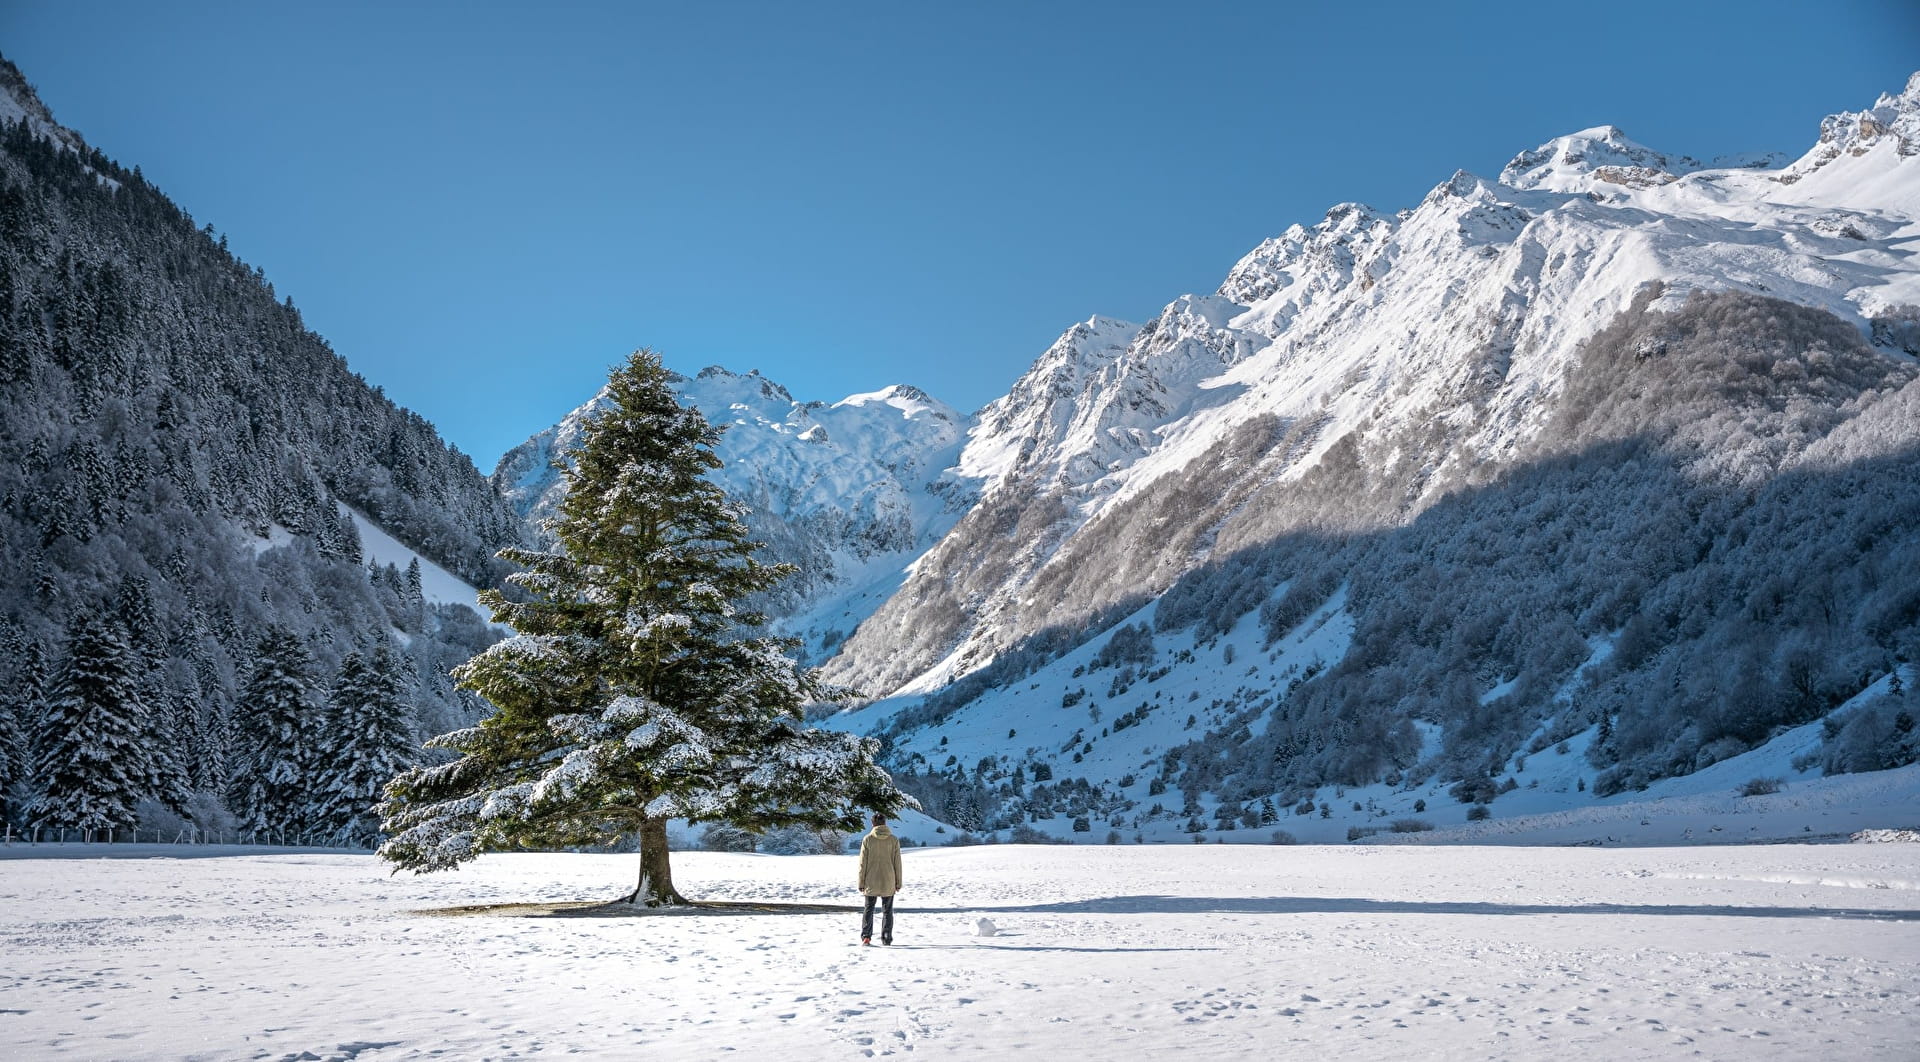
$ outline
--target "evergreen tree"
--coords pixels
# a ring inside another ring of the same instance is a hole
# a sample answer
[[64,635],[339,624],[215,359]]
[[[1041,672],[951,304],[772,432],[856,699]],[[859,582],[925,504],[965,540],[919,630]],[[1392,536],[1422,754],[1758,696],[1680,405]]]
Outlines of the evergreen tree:
[[156,610],[151,582],[142,576],[122,577],[115,599],[114,619],[122,628],[126,642],[133,651],[141,672],[140,677],[143,683],[164,663],[167,656],[161,623]]
[[150,581],[141,576],[126,576],[120,581],[112,616],[130,650],[137,701],[144,707],[137,721],[141,730],[136,767],[141,773],[141,791],[177,813],[185,807],[188,785],[187,772],[182,754],[182,731],[174,725],[173,714],[164,687],[162,669],[168,657]]
[[26,813],[31,827],[55,829],[106,830],[133,826],[144,779],[139,720],[143,710],[137,698],[133,656],[116,623],[91,617],[70,636],[67,657],[47,698],[34,770],[42,789]]
[[19,822],[33,768],[33,736],[42,713],[42,701],[46,688],[46,667],[44,653],[37,638],[18,636],[17,629],[7,648],[16,661],[10,685],[0,693],[0,821]]
[[311,705],[312,661],[306,646],[290,631],[275,626],[259,642],[254,669],[236,707],[238,755],[228,803],[243,831],[297,834],[309,825],[307,730],[315,714]]
[[774,586],[791,569],[757,563],[740,513],[708,478],[719,433],[695,410],[679,406],[658,356],[643,349],[611,375],[607,406],[588,426],[567,475],[568,493],[550,527],[557,544],[552,551],[506,549],[501,556],[525,568],[509,579],[529,593],[525,603],[486,594],[496,619],[521,633],[482,652],[455,671],[461,686],[484,697],[498,710],[478,725],[433,739],[459,758],[407,772],[388,786],[385,859],[417,872],[451,868],[488,850],[593,845],[636,833],[640,842],[639,880],[628,900],[649,905],[684,904],[671,879],[666,833],[668,819],[726,823],[756,832],[789,825],[859,829],[862,807],[892,813],[910,801],[874,763],[875,741],[803,726],[807,702],[840,695],[791,662],[792,641],[756,635],[765,617],[736,609],[736,602]]
[[368,845],[378,836],[379,821],[373,810],[385,783],[415,760],[418,749],[411,735],[407,686],[398,657],[382,642],[368,658],[355,651],[344,657],[330,700],[320,771],[315,781],[313,820],[328,836],[350,844]]
[[15,802],[13,794],[26,780],[28,764],[26,733],[18,704],[13,698],[0,699],[0,822],[12,822],[15,816]]

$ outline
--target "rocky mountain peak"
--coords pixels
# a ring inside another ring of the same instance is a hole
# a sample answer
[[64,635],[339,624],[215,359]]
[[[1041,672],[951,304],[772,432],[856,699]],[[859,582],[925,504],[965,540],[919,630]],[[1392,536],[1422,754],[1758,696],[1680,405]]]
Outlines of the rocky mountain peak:
[[1269,238],[1235,264],[1217,293],[1238,303],[1250,305],[1288,287],[1306,271],[1317,268],[1349,272],[1358,248],[1375,245],[1391,233],[1397,221],[1363,204],[1348,202],[1331,207],[1321,221],[1309,228],[1295,224],[1278,236]]
[[60,125],[29,82],[14,64],[0,56],[0,122],[12,123],[23,120],[27,122],[35,135],[53,140],[72,150],[84,151],[85,143],[77,133]]
[[1842,112],[1823,119],[1819,140],[1812,149],[1792,166],[1784,177],[1789,183],[1840,158],[1863,156],[1881,144],[1890,142],[1897,155],[1903,158],[1920,154],[1920,72],[1916,72],[1900,93],[1882,94],[1871,108],[1857,112]]
[[1579,193],[1591,191],[1600,183],[1640,188],[1672,182],[1681,175],[1701,169],[1704,164],[1690,156],[1665,154],[1629,139],[1618,127],[1607,125],[1585,129],[1555,139],[1529,151],[1521,152],[1500,172],[1500,182],[1519,189]]

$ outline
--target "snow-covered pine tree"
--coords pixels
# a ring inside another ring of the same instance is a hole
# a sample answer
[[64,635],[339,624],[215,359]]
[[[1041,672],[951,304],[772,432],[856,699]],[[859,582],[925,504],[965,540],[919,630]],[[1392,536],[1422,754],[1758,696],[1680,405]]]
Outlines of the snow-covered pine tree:
[[189,779],[184,761],[181,731],[172,724],[172,714],[165,694],[162,669],[168,657],[150,580],[140,576],[126,576],[120,581],[111,618],[118,626],[130,653],[135,691],[142,710],[137,721],[141,731],[139,740],[142,792],[178,814],[185,806]]
[[398,656],[383,641],[367,656],[352,651],[343,659],[331,697],[320,757],[322,764],[314,781],[314,823],[327,836],[348,845],[370,845],[379,835],[379,820],[373,809],[386,782],[418,758],[409,721],[411,710]]
[[49,692],[40,724],[34,773],[41,789],[26,813],[30,827],[43,829],[111,830],[133,826],[145,776],[144,755],[139,747],[141,706],[137,699],[133,655],[116,623],[97,616],[82,621],[69,638],[66,657]]
[[611,375],[606,408],[589,424],[565,474],[569,492],[549,526],[557,544],[553,551],[505,550],[500,555],[526,569],[509,577],[530,599],[513,603],[493,591],[483,596],[499,621],[519,631],[456,669],[460,684],[497,707],[480,725],[436,738],[428,744],[457,753],[455,761],[410,770],[388,785],[383,858],[418,872],[451,868],[488,850],[596,845],[637,833],[640,844],[639,881],[627,900],[654,906],[686,903],[672,884],[665,826],[670,819],[726,823],[755,831],[794,825],[858,829],[862,808],[892,813],[912,802],[874,762],[875,741],[803,726],[804,705],[843,695],[793,664],[791,641],[754,634],[765,618],[735,605],[790,574],[790,568],[758,564],[740,513],[710,480],[719,432],[696,411],[679,405],[658,356],[642,349]]
[[48,680],[45,654],[38,640],[10,627],[7,652],[15,662],[10,683],[0,694],[0,821],[21,823],[33,766],[34,737]]
[[307,730],[316,719],[312,704],[312,656],[299,638],[286,628],[274,627],[261,640],[257,649],[254,669],[235,708],[237,752],[235,776],[230,787],[229,806],[243,831],[284,835],[301,833],[309,826],[305,816],[310,808],[307,744],[313,736]]
[[2,698],[0,702],[0,823],[13,822],[16,816],[14,793],[26,780],[28,764],[26,730],[22,724],[20,708],[13,698]]

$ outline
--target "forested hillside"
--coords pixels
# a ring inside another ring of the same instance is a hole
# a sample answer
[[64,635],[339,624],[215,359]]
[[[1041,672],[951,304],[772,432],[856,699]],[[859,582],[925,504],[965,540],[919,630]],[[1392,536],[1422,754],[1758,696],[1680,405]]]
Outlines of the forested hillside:
[[[323,784],[367,788],[323,773],[359,755],[397,757],[418,738],[466,720],[468,713],[445,671],[494,637],[471,609],[427,603],[416,571],[365,564],[349,506],[439,565],[480,586],[496,581],[495,549],[521,536],[519,520],[467,458],[357,375],[268,283],[150,183],[58,126],[16,69],[0,60],[0,200],[0,685],[0,795],[15,826],[126,827],[142,801],[150,821],[188,810],[200,822],[283,832],[365,833],[364,808],[315,808]],[[77,796],[104,773],[129,775],[106,802]],[[385,717],[366,738],[366,710]]]

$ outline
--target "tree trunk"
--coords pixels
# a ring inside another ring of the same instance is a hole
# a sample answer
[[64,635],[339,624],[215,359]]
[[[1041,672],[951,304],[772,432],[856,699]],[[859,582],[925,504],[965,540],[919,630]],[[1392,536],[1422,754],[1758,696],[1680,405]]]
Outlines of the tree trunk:
[[639,876],[636,888],[626,899],[627,903],[655,907],[688,905],[688,901],[675,890],[672,882],[665,819],[648,819],[643,822],[640,831],[640,861]]

